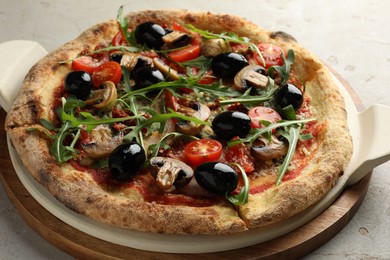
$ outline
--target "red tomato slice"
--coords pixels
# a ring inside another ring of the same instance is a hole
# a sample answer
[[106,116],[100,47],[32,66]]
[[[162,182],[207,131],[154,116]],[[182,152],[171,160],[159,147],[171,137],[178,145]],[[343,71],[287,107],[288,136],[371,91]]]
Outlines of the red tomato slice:
[[[283,57],[282,59],[281,53],[285,54],[284,50],[279,46],[270,44],[263,44],[261,43],[257,46],[260,51],[264,59],[265,63],[265,67],[267,68],[271,66],[279,65],[280,66],[284,64]],[[258,64],[262,65],[263,67],[263,62],[259,56],[255,51],[254,53],[254,58]]]
[[101,84],[106,81],[112,81],[115,85],[119,83],[120,80],[122,75],[122,70],[120,65],[116,62],[112,61],[108,61],[95,69],[92,75],[92,79],[94,87],[96,88],[100,87]]
[[165,107],[173,109],[174,111],[178,111],[177,110],[179,106],[178,101],[177,103],[177,98],[173,95],[171,91],[167,90],[164,90],[164,97]]
[[216,140],[210,139],[199,139],[201,140],[196,140],[189,143],[185,146],[185,156],[188,162],[191,166],[195,167],[205,162],[216,161],[219,159],[222,153],[222,144]]
[[248,115],[251,119],[251,127],[254,128],[259,128],[263,127],[260,122],[262,120],[268,121],[272,123],[276,123],[277,121],[282,120],[282,119],[279,113],[273,109],[268,107],[258,106],[249,110]]
[[77,71],[81,70],[89,73],[92,74],[96,68],[105,63],[109,61],[109,59],[108,55],[102,55],[97,58],[94,58],[90,56],[82,56],[73,60],[72,65],[72,70]]
[[112,42],[112,46],[121,46],[128,45],[127,41],[124,36],[122,32],[123,31],[120,31],[113,37]]
[[201,48],[199,44],[195,44],[197,45],[192,45],[183,49],[178,50],[170,52],[168,55],[171,60],[178,62],[183,62],[191,60],[197,58],[200,54]]
[[[254,159],[251,157],[250,152],[246,146],[242,143],[240,143],[235,145],[228,148],[225,154],[225,159],[230,163],[234,163],[232,162],[239,164],[245,171],[247,173],[253,172],[255,170],[254,163]],[[233,138],[233,140],[235,139],[237,138]]]

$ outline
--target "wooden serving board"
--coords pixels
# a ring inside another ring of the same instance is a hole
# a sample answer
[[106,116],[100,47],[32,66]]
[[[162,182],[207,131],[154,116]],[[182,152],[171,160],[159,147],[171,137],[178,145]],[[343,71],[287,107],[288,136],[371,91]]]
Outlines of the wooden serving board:
[[[331,206],[313,220],[297,229],[279,238],[244,248],[221,252],[201,254],[182,254],[160,253],[138,250],[104,241],[82,232],[63,222],[51,214],[36,201],[23,186],[13,168],[7,147],[6,134],[3,127],[6,114],[2,109],[0,115],[0,178],[7,194],[21,216],[31,227],[45,239],[61,250],[77,258],[110,259],[143,259],[147,258],[160,259],[212,259],[251,259],[266,258],[295,259],[306,255],[323,245],[339,232],[352,218],[360,206],[366,194],[372,173],[369,173],[355,185],[347,188]],[[346,81],[333,72],[346,88],[354,101],[359,111],[363,109],[361,102],[351,89]]]

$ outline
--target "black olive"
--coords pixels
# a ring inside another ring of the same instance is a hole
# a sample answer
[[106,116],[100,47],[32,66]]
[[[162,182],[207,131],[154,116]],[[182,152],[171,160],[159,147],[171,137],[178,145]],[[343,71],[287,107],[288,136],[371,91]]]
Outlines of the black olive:
[[197,182],[201,187],[210,192],[221,195],[229,194],[237,188],[239,178],[237,172],[233,168],[228,165],[224,163],[216,162],[207,162],[198,166],[195,170],[194,175]]
[[164,76],[161,71],[153,67],[144,67],[137,69],[134,76],[134,80],[135,84],[138,89],[147,87],[154,84],[164,81]]
[[214,119],[212,123],[212,129],[216,135],[224,140],[228,141],[236,136],[243,137],[248,135],[251,128],[250,124],[251,120],[247,114],[241,112],[235,111],[226,111],[217,115]]
[[64,86],[65,90],[74,95],[79,99],[85,100],[83,99],[85,99],[89,96],[92,89],[92,81],[91,77],[87,72],[83,71],[73,71],[69,73],[68,74],[64,81]]
[[118,181],[128,181],[132,179],[137,173],[144,163],[146,158],[144,149],[138,143],[134,142],[127,142],[129,143],[124,143],[120,145],[116,148],[114,150],[110,155],[108,159],[108,164],[113,178]]
[[222,53],[218,55],[212,60],[211,67],[213,72],[216,76],[221,78],[225,80],[232,80],[239,71],[246,66],[250,64],[248,62],[243,55],[236,53],[232,53],[226,52],[228,53]]
[[140,24],[136,27],[135,32],[135,37],[138,43],[143,44],[144,44],[148,47],[153,49],[157,49],[161,48],[164,44],[162,37],[167,34],[166,33],[165,29],[159,25],[152,22],[147,22]]
[[303,102],[303,94],[301,90],[294,85],[292,84],[285,84],[279,88],[275,94],[274,100],[277,106],[281,108],[291,105],[296,109],[300,108]]
[[114,61],[120,64],[121,60],[123,56],[123,52],[119,51],[116,51],[110,54],[110,60]]

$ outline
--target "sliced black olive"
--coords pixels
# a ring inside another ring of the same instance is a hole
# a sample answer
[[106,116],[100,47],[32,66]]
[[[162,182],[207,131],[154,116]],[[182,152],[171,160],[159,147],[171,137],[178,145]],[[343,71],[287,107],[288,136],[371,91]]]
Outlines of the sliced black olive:
[[138,88],[144,88],[157,83],[164,81],[164,76],[161,71],[155,68],[151,67],[142,67],[136,71],[134,77],[134,81],[137,89]]
[[241,69],[249,64],[248,62],[243,55],[237,53],[233,53],[227,52],[226,53],[222,53],[214,57],[212,61],[211,66],[213,72],[216,76],[221,78],[225,80],[232,80],[235,76]]
[[283,108],[287,106],[291,105],[296,109],[300,108],[303,103],[303,94],[301,90],[294,85],[292,84],[285,84],[279,88],[275,94],[275,102],[278,107]]
[[116,51],[112,53],[108,56],[110,56],[110,60],[114,61],[120,64],[124,53],[120,51]]
[[247,114],[241,112],[235,111],[226,111],[217,115],[214,119],[212,123],[212,129],[216,135],[224,140],[228,141],[236,136],[243,137],[248,135],[251,128],[250,124],[251,120]]
[[167,34],[163,27],[159,25],[152,22],[146,22],[141,24],[140,24],[136,27],[135,32],[135,37],[138,43],[143,44],[144,44],[148,47],[154,49],[160,49],[164,44],[162,37]]
[[138,143],[134,142],[129,142],[127,143],[123,143],[113,150],[108,159],[108,164],[113,178],[118,181],[128,181],[132,179],[137,173],[144,163],[146,158],[144,149]]
[[215,162],[208,162],[202,164],[195,169],[194,175],[197,182],[200,186],[206,190],[215,194],[223,195],[228,194],[235,190],[238,184],[238,175],[236,171],[231,167],[225,163]]
[[68,74],[64,81],[64,88],[71,94],[75,95],[78,99],[82,99],[83,100],[87,98],[89,96],[92,89],[92,81],[91,77],[87,72],[83,71],[73,71],[69,73]]

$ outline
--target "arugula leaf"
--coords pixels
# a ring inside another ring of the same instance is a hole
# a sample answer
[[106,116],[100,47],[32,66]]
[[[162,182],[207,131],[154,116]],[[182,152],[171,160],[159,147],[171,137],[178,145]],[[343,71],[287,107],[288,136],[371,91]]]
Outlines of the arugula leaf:
[[291,68],[291,65],[294,63],[295,57],[294,51],[291,49],[289,49],[287,53],[287,59],[282,51],[281,55],[284,61],[284,64],[281,66],[277,65],[269,67],[267,71],[267,73],[270,77],[274,77],[276,71],[281,77],[282,81],[281,80],[281,85],[284,85],[288,81]]
[[263,121],[260,122],[266,126],[262,128],[260,128],[252,129],[248,137],[234,140],[228,142],[228,147],[230,147],[239,143],[247,143],[251,144],[258,138],[262,135],[270,132],[274,129],[285,127],[289,127],[298,126],[299,124],[303,124],[312,121],[317,120],[314,118],[310,118],[306,119],[296,120],[282,121],[278,121],[280,122],[270,124],[269,122],[261,120]]
[[87,131],[89,132],[98,125],[105,124],[111,124],[117,122],[122,122],[128,120],[136,119],[142,116],[132,116],[120,118],[95,118],[91,113],[87,112],[80,112],[81,117],[76,117],[74,114],[74,109],[78,107],[83,107],[82,105],[83,101],[77,100],[72,100],[68,102],[63,96],[62,101],[63,105],[60,113],[60,117],[62,122],[69,122],[71,127],[74,128],[81,126],[85,126]]
[[287,131],[283,130],[278,130],[279,133],[287,140],[289,144],[287,153],[283,162],[281,166],[279,166],[278,170],[278,174],[277,178],[276,185],[279,185],[281,183],[282,179],[287,171],[289,165],[291,161],[295,151],[300,134],[300,129],[297,127],[289,127]]
[[126,19],[125,18],[123,14],[123,6],[120,6],[119,10],[118,8],[117,20],[119,27],[127,42],[131,47],[133,50],[132,52],[136,51],[140,51],[145,50],[145,47],[142,46],[138,44],[135,38],[134,30],[133,30],[129,32],[128,28],[129,28],[128,24],[128,20]]
[[198,119],[198,118],[186,116],[182,114],[176,112],[171,109],[168,109],[170,113],[162,114],[157,114],[146,120],[145,120],[136,126],[132,127],[129,128],[132,129],[129,133],[124,136],[124,140],[125,140],[129,141],[134,139],[140,142],[138,135],[143,129],[151,126],[152,124],[157,123],[161,124],[165,123],[168,119],[175,118],[180,119],[186,121],[191,121],[197,124],[208,125],[206,126],[211,126],[211,123]]
[[168,147],[170,147],[166,140],[167,140],[170,138],[175,138],[181,136],[185,136],[187,137],[195,140],[198,139],[198,138],[194,136],[186,135],[176,132],[172,132],[168,133],[162,137],[159,143],[157,143],[153,144],[148,147],[148,152],[149,156],[147,157],[151,158],[157,156],[160,148],[163,147],[165,150],[170,148]]
[[236,163],[230,163],[233,165],[237,166],[241,172],[244,182],[244,185],[241,190],[239,194],[235,195],[228,194],[227,193],[225,197],[234,205],[237,206],[242,205],[248,203],[249,191],[249,181],[244,169],[243,170],[242,166]]
[[70,159],[74,158],[77,153],[77,150],[72,147],[74,146],[66,146],[63,144],[64,140],[68,135],[72,135],[69,131],[72,127],[72,126],[70,121],[66,121],[59,130],[53,137],[54,141],[50,147],[50,151],[59,163],[62,163],[67,161]]

